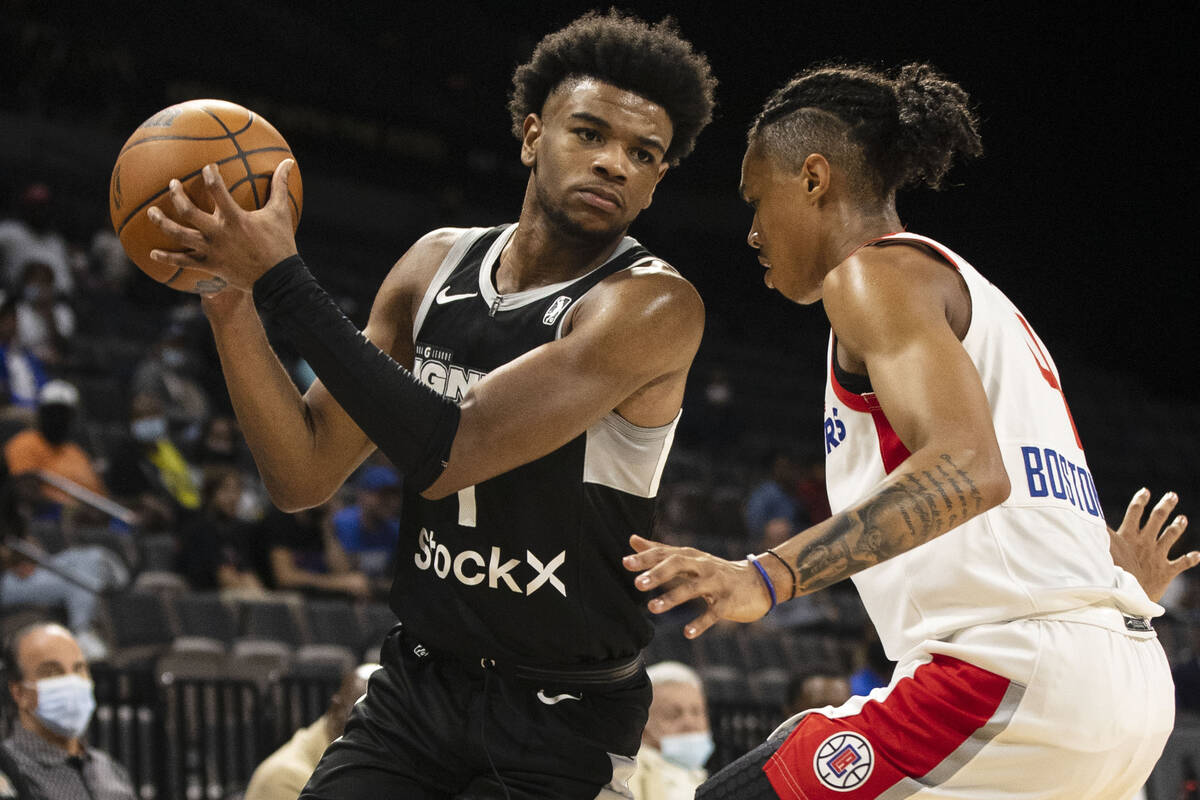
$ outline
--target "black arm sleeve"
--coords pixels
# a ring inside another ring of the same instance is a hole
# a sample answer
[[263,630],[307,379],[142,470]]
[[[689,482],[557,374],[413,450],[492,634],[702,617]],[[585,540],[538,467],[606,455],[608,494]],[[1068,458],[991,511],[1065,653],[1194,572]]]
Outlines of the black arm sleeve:
[[284,329],[294,347],[312,368],[335,399],[366,434],[405,475],[409,490],[422,491],[434,482],[446,466],[460,416],[458,405],[418,381],[412,374],[367,339],[342,312],[314,278],[298,254],[279,263],[261,277],[253,288],[257,308]]

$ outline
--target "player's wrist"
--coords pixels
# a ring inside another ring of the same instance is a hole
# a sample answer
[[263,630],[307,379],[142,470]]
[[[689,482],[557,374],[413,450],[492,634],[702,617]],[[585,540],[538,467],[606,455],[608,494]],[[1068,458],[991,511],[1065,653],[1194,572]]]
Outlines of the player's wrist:
[[775,608],[779,601],[779,597],[774,580],[767,570],[767,566],[756,554],[750,553],[745,558],[757,578],[757,584],[766,595],[769,606],[764,613],[768,613]]
[[787,560],[773,549],[769,548],[758,556],[771,577],[776,588],[778,603],[782,603],[794,598],[798,592],[797,576],[795,570]]

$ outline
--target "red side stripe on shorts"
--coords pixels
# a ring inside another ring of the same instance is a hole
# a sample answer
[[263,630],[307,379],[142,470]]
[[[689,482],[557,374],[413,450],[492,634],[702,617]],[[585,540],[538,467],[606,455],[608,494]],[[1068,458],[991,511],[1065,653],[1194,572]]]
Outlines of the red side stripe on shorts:
[[856,715],[833,719],[819,714],[808,714],[764,766],[764,771],[780,798],[865,800],[876,797],[906,778],[919,779],[929,774],[997,715],[1012,683],[1007,679],[955,658],[939,655],[915,670],[913,677],[900,680],[882,701],[869,700]]

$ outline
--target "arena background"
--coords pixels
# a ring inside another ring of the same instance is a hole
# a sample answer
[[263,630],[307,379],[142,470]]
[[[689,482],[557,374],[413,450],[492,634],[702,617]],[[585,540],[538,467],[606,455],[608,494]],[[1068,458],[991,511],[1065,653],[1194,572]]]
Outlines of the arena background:
[[[705,474],[731,449],[744,461],[746,480],[772,441],[820,454],[821,367],[828,329],[819,308],[798,308],[766,290],[745,238],[751,215],[735,192],[745,128],[767,94],[803,66],[830,59],[885,65],[928,60],[966,88],[980,110],[985,156],[952,172],[949,190],[902,194],[898,209],[910,230],[939,238],[972,262],[1020,306],[1056,358],[1110,521],[1139,486],[1180,491],[1184,514],[1197,507],[1200,409],[1191,388],[1197,356],[1195,232],[1198,228],[1196,110],[1200,89],[1195,43],[1200,27],[1196,3],[1126,5],[1110,11],[1085,3],[844,3],[637,3],[618,6],[653,20],[672,13],[684,34],[709,56],[719,82],[717,119],[700,137],[695,153],[673,170],[631,232],[696,283],[708,307],[708,328],[692,381],[691,402],[702,402],[704,382],[720,371],[731,380],[739,424],[734,441],[715,445],[698,432],[684,443],[682,464]],[[420,233],[438,225],[498,223],[516,217],[525,181],[505,106],[513,67],[527,58],[536,40],[593,6],[579,3],[341,3],[212,0],[202,5],[96,2],[84,4],[5,0],[0,28],[0,218],[11,212],[20,189],[36,178],[53,184],[63,231],[83,245],[107,223],[106,194],[110,167],[124,138],[147,116],[173,102],[199,97],[233,99],[267,116],[288,139],[304,172],[306,199],[298,241],[318,276],[335,290],[360,321],[385,270]],[[132,293],[155,320],[188,298],[144,284]],[[1176,639],[1176,660],[1188,659],[1185,613]],[[147,767],[146,786],[161,778],[158,767]]]

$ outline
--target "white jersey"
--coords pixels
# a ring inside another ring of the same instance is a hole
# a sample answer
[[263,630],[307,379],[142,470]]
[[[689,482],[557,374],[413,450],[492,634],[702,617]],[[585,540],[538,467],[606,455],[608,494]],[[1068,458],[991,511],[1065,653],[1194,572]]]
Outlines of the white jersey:
[[[898,232],[869,244],[892,240],[922,244],[939,254],[963,276],[971,299],[971,323],[962,343],[982,379],[1012,492],[1004,503],[917,548],[859,573],[853,578],[888,655],[895,660],[924,640],[941,639],[973,625],[1062,613],[1097,605],[1113,606],[1134,617],[1150,617],[1162,613],[1130,575],[1112,564],[1107,529],[1097,494],[1053,361],[1036,333],[1011,301],[959,256],[929,238]],[[856,393],[842,384],[836,369],[836,344],[831,334],[825,402],[826,473],[831,509],[836,513],[862,500],[909,456],[871,391]]]

